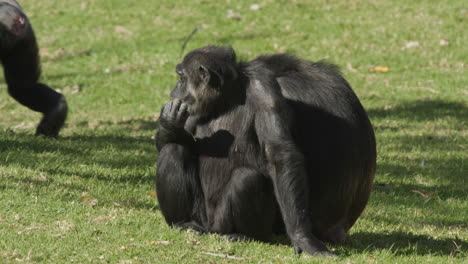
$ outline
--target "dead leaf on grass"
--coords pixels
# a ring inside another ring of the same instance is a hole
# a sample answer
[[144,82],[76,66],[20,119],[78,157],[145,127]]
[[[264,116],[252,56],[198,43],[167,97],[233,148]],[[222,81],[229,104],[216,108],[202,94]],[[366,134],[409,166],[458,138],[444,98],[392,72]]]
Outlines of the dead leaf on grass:
[[69,232],[75,230],[76,226],[72,223],[69,222],[65,220],[61,220],[63,221],[56,221],[54,224],[57,229],[63,232]]
[[61,89],[63,92],[71,94],[75,94],[81,92],[82,90],[82,86],[78,84],[73,84],[75,85],[66,86]]
[[131,244],[126,246],[121,246],[119,249],[119,251],[124,251],[130,248],[137,247],[137,245],[135,244]]
[[48,181],[48,176],[46,174],[42,173],[41,172],[37,179],[37,181],[41,182],[45,182]]
[[419,47],[420,45],[421,44],[417,41],[410,41],[406,43],[405,43],[404,47],[400,48],[403,50],[409,49],[412,48]]
[[162,245],[167,246],[171,244],[170,241],[150,241],[149,244],[152,245]]
[[228,13],[226,17],[229,19],[238,20],[242,19],[241,18],[241,15],[237,13],[236,14],[233,10],[229,9],[227,11]]
[[449,41],[445,40],[446,39],[442,39],[439,41],[439,45],[442,46],[448,46],[449,45]]
[[92,206],[96,206],[98,204],[98,200],[94,198],[87,196],[83,196],[81,199],[81,201]]
[[376,66],[374,67],[373,67],[369,70],[372,72],[376,72],[385,73],[389,71],[389,67],[385,66]]
[[259,11],[257,10],[261,9],[261,6],[258,4],[253,4],[250,6],[250,10],[255,11]]
[[351,72],[357,72],[357,71],[352,65],[349,61],[346,66],[347,69]]
[[121,25],[116,25],[114,28],[115,32],[119,34],[122,37],[129,37],[133,35],[134,33],[132,31]]

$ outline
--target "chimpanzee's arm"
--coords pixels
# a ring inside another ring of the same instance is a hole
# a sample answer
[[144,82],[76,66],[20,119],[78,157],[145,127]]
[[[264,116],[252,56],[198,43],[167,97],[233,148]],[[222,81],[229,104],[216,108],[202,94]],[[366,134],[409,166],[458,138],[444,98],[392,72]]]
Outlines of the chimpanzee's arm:
[[255,120],[255,128],[267,162],[266,166],[273,183],[276,197],[281,211],[288,235],[297,252],[305,251],[310,254],[317,255],[331,255],[325,245],[312,234],[310,208],[309,209],[310,199],[305,165],[303,155],[295,144],[290,131],[292,117],[292,112],[280,92],[280,87],[271,73],[262,71],[258,79],[252,80],[250,84],[251,97],[257,105]]
[[191,134],[187,132],[184,128],[185,123],[189,115],[186,104],[177,99],[174,99],[168,103],[162,108],[159,121],[159,128],[156,134],[156,146],[159,152],[165,144],[170,143],[175,143],[186,146],[192,148],[195,142]]

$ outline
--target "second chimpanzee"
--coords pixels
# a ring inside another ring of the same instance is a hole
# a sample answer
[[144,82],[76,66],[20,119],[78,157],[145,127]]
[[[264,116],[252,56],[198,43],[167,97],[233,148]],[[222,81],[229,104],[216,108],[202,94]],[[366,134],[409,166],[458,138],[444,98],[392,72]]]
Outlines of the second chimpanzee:
[[68,107],[64,96],[42,83],[38,82],[40,75],[40,65],[38,45],[31,25],[27,17],[23,12],[19,4],[14,0],[0,0],[0,61],[3,66],[5,79],[8,86],[8,91],[11,96],[20,103],[35,111],[43,113],[43,117],[36,130],[36,135],[42,135],[52,137],[57,137],[59,132],[65,121]]
[[175,70],[180,78],[171,94],[172,100],[163,107],[160,117],[160,125],[156,137],[156,145],[160,152],[157,165],[156,186],[160,207],[167,222],[173,226],[194,228],[199,231],[224,234],[233,239],[248,238],[268,240],[272,234],[286,232],[297,252],[304,251],[313,255],[332,255],[321,241],[342,242],[369,200],[376,164],[376,149],[373,129],[366,113],[354,92],[335,66],[322,62],[313,63],[285,54],[261,56],[249,62],[237,62],[234,50],[229,47],[208,46],[189,52]]

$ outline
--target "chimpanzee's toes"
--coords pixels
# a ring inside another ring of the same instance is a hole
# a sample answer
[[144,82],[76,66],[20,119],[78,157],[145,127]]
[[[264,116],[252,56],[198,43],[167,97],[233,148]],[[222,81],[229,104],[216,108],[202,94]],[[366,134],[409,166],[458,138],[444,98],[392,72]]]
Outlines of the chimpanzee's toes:
[[68,110],[68,106],[64,96],[62,95],[59,101],[55,107],[49,112],[44,114],[44,115],[36,130],[36,136],[40,135],[53,138],[57,138],[60,130],[63,126],[66,119]]
[[174,226],[179,228],[183,230],[188,229],[192,230],[193,231],[198,235],[201,235],[207,233],[206,229],[200,224],[194,221],[190,221],[192,222],[179,222],[174,224]]
[[241,242],[245,241],[246,242],[254,240],[250,237],[242,234],[225,234],[227,235],[222,235],[230,242]]
[[[337,255],[327,250],[320,250],[322,251],[308,252],[311,256],[320,257],[337,257]],[[295,253],[299,255],[303,253],[303,251],[300,247],[296,246],[294,246]],[[307,257],[307,254],[306,255]]]

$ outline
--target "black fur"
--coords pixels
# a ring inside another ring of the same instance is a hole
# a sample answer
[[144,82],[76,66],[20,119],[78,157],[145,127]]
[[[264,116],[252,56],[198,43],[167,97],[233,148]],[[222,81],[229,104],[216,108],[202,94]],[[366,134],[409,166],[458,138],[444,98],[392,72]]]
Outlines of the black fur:
[[63,96],[46,85],[38,82],[41,72],[40,66],[39,51],[34,32],[28,19],[19,5],[15,0],[0,0],[0,61],[3,66],[5,79],[8,86],[8,92],[13,98],[22,104],[35,111],[43,113],[44,115],[35,134],[56,137],[66,118],[67,112],[67,104]]
[[372,127],[365,111],[349,85],[334,65],[323,62],[312,63],[286,54],[261,56],[249,62],[237,63],[234,51],[229,47],[208,46],[190,52],[175,69],[181,78],[171,94],[172,100],[163,107],[156,142],[159,153],[156,181],[156,187],[161,210],[167,222],[172,226],[192,227],[200,231],[230,235],[234,238],[244,236],[260,240],[268,240],[272,234],[286,232],[297,251],[317,255],[332,255],[321,241],[342,242],[364,208],[369,198],[376,164],[376,145]]

